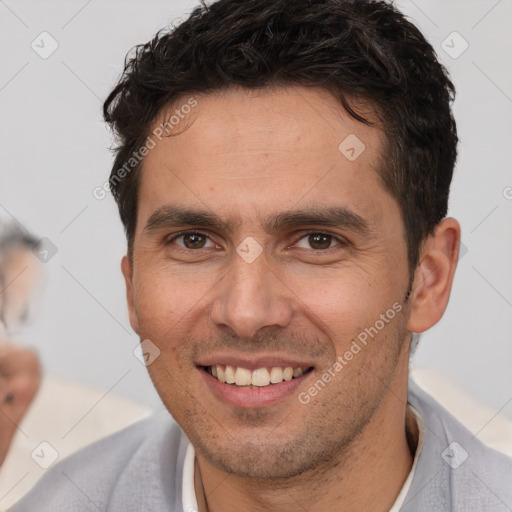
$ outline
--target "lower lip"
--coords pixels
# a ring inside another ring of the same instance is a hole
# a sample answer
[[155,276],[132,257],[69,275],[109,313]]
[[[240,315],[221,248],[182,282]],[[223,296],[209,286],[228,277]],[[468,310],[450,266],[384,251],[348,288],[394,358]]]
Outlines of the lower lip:
[[198,368],[208,386],[217,397],[222,401],[236,407],[249,408],[258,408],[272,405],[293,394],[296,389],[309,377],[312,371],[294,379],[276,384],[271,384],[264,387],[253,387],[251,388],[241,387],[231,384],[222,383],[211,375],[203,368]]

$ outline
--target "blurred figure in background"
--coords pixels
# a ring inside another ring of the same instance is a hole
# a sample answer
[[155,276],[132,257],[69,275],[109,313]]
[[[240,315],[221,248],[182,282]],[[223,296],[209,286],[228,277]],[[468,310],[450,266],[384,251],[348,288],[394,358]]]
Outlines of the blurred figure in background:
[[13,222],[0,227],[0,465],[3,463],[19,424],[29,407],[39,388],[41,380],[41,368],[38,356],[30,349],[10,343],[10,333],[18,328],[26,320],[29,308],[29,300],[41,275],[41,264],[32,251],[38,247],[38,240]]
[[[46,273],[37,255],[42,249],[39,239],[34,237],[24,228],[16,223],[5,223],[0,220],[0,511],[8,508],[27,492],[44,473],[47,467],[34,453],[41,454],[41,442],[50,443],[52,452],[52,461],[62,458],[96,440],[117,431],[146,416],[150,412],[149,408],[108,391],[46,371],[42,374],[46,338],[43,332],[37,340],[30,337],[30,342],[41,348],[40,355],[34,350],[18,343],[17,339],[24,340],[22,330],[40,306]],[[58,367],[63,367],[68,363],[64,360],[56,362]]]

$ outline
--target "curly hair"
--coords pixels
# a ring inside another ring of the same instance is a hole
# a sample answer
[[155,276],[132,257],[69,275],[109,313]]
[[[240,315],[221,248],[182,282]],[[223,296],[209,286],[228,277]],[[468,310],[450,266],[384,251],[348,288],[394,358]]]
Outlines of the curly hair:
[[126,56],[124,70],[117,84],[104,103],[104,116],[118,140],[110,180],[110,187],[118,205],[128,242],[128,254],[132,254],[137,212],[137,196],[141,165],[140,161],[120,179],[117,173],[144,142],[158,114],[184,94],[205,93],[236,86],[251,89],[297,85],[321,87],[333,95],[354,119],[372,126],[355,105],[369,105],[385,135],[386,145],[379,172],[385,186],[398,203],[404,221],[410,272],[416,267],[422,242],[447,213],[449,190],[457,154],[457,132],[451,109],[455,90],[446,70],[438,61],[434,50],[416,27],[390,3],[378,0],[219,0],[207,6],[203,0],[181,24],[158,32],[151,41],[137,46]]

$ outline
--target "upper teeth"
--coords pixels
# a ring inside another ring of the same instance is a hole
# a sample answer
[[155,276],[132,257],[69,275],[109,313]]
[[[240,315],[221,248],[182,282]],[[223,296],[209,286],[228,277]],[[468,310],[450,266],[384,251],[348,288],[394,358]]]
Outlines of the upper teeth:
[[209,367],[209,372],[221,382],[230,384],[234,384],[238,386],[247,386],[251,385],[261,387],[279,383],[299,377],[306,372],[308,368],[297,367],[297,368],[288,367],[282,368],[283,367],[259,368],[255,370],[251,370],[241,367],[236,367],[228,365],[214,365]]

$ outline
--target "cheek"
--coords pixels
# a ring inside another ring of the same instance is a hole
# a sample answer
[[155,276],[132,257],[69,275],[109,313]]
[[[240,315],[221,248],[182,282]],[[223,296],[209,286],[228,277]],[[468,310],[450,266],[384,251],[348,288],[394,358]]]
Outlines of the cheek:
[[303,313],[338,345],[343,347],[366,328],[371,326],[397,302],[401,299],[399,288],[393,282],[394,277],[389,272],[373,273],[354,268],[330,272],[328,276],[304,279],[297,277],[293,280],[289,280],[290,286],[302,307]]
[[178,273],[169,269],[150,269],[146,267],[140,271],[134,284],[134,302],[141,332],[141,336],[145,333],[161,336],[166,332],[170,332],[180,323],[186,323],[188,317],[193,314],[195,310],[201,306],[201,302],[211,287],[208,279],[204,276],[200,277],[191,275],[187,272]]

